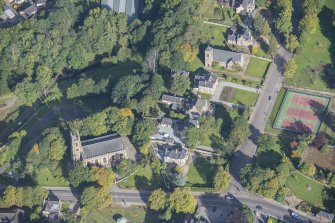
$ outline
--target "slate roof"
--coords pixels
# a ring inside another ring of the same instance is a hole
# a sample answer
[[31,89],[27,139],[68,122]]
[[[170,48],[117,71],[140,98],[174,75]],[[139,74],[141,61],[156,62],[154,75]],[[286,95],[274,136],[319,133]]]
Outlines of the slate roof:
[[202,76],[195,77],[199,79],[197,80],[200,80],[198,86],[203,87],[209,88],[213,88],[215,83],[217,80],[217,76],[211,73],[201,77]]
[[255,0],[243,0],[241,5],[245,8],[249,5],[255,5]]
[[207,100],[201,99],[202,98],[197,98],[197,100],[195,106],[198,111],[201,111],[202,108],[207,106],[207,102],[208,104]]
[[238,34],[238,37],[236,38],[242,38],[246,41],[252,41],[252,38],[250,29],[247,28],[245,29],[243,34]]
[[23,11],[27,16],[31,16],[35,14],[37,11],[37,6],[34,4],[33,4],[27,8]]
[[169,157],[169,158],[177,160],[180,159],[184,159],[187,155],[187,150],[182,148],[176,147],[167,147],[165,153],[165,157]]
[[317,213],[317,217],[320,219],[325,219],[329,220],[330,223],[333,219],[334,217],[334,214],[332,214],[322,211],[321,211]]
[[44,212],[45,211],[49,213],[58,213],[60,212],[61,204],[60,206],[60,201],[58,200],[47,200],[45,204]]
[[179,104],[183,103],[184,99],[185,98],[175,96],[167,95],[164,94],[162,97],[162,101],[166,101],[172,103]]
[[3,10],[6,15],[10,18],[14,18],[16,16],[15,11],[12,6],[11,6],[4,4],[3,6]]
[[24,211],[20,209],[0,209],[0,222],[3,223],[19,223],[23,222],[22,220],[24,213]]
[[221,50],[217,49],[213,49],[213,60],[217,62],[224,62],[226,63],[230,61],[230,60],[234,62],[241,62],[242,60],[242,54],[240,53],[229,51]]
[[172,119],[163,117],[161,121],[161,124],[169,125],[173,125],[173,120]]
[[189,77],[190,72],[184,70],[172,69],[171,70],[171,77],[173,78],[178,75],[186,77]]
[[126,13],[129,17],[129,19],[130,21],[138,17],[139,5],[139,0],[101,0],[101,5],[106,8],[114,11],[117,13]]
[[81,142],[83,149],[83,151],[82,155],[84,159],[93,157],[101,155],[115,152],[124,150],[124,147],[121,136],[117,134],[111,134],[104,136],[95,138],[87,140]]

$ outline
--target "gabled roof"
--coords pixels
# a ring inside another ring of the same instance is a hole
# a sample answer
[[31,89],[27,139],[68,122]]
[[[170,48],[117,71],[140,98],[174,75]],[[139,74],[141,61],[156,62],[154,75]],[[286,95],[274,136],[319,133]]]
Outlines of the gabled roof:
[[161,121],[161,124],[169,125],[173,125],[173,120],[172,119],[163,117]]
[[175,147],[167,147],[165,153],[165,157],[169,157],[169,158],[177,160],[180,159],[184,159],[188,154],[187,155],[187,150],[179,147],[173,146]]
[[213,60],[217,62],[224,62],[226,63],[230,61],[230,60],[234,62],[241,62],[242,60],[242,53],[240,53],[229,51],[221,50],[217,49],[213,49]]
[[238,38],[237,36],[238,40],[240,38],[242,38],[246,41],[251,41],[252,39],[251,33],[250,29],[246,28],[246,30],[245,28],[243,34],[238,34]]
[[37,6],[34,4],[33,4],[27,8],[23,11],[27,16],[31,16],[35,14],[37,11]]
[[139,0],[101,0],[101,5],[106,8],[114,11],[117,13],[125,13],[129,16],[129,20],[133,20],[133,19],[138,17],[139,9]]
[[0,209],[0,222],[3,223],[20,223],[22,222],[23,214],[24,216],[24,211],[20,209]]
[[211,74],[207,74],[203,76],[204,75],[200,76],[201,75],[196,76],[196,80],[199,80],[198,86],[203,87],[209,88],[213,88],[215,83],[217,80],[217,76],[215,74],[209,73]]
[[44,211],[45,211],[49,213],[59,213],[60,211],[61,205],[59,200],[46,200],[45,205]]
[[175,69],[171,69],[171,77],[173,78],[178,75],[186,77],[189,77],[190,72],[188,71]]
[[162,101],[166,101],[172,103],[179,104],[183,103],[185,99],[184,98],[175,96],[167,95],[164,94],[162,97]]
[[124,150],[124,148],[121,136],[117,134],[111,134],[104,136],[95,138],[87,140],[81,142],[83,148],[83,152],[82,154],[83,158],[89,158],[101,155],[115,152]]

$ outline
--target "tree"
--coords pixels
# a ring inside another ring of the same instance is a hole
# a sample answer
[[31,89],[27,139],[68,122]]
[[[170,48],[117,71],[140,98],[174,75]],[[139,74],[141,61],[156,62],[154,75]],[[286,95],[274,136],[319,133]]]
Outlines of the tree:
[[152,192],[149,198],[149,207],[152,209],[157,211],[162,210],[166,207],[167,201],[167,196],[165,192],[161,189],[159,188]]
[[249,127],[248,120],[244,117],[240,116],[235,119],[233,125],[231,132],[230,131],[228,142],[229,140],[229,144],[235,147],[242,143],[250,134],[251,133]]
[[185,62],[190,62],[194,60],[197,56],[199,52],[198,48],[197,47],[193,47],[190,43],[185,43],[181,45],[180,48],[179,48],[183,55],[183,58]]
[[191,192],[190,188],[184,187],[182,188],[178,188],[174,189],[173,193],[170,194],[168,201],[169,205],[177,212],[175,213],[181,213],[190,214],[194,213],[195,210],[197,205],[197,201],[194,196]]
[[148,70],[154,73],[156,72],[157,66],[158,61],[160,56],[159,54],[159,50],[153,48],[149,50],[145,58],[144,65]]
[[307,175],[308,176],[313,177],[316,173],[316,168],[314,164],[303,162],[300,166],[300,168],[301,172]]
[[284,69],[284,74],[286,78],[290,79],[294,78],[294,77],[296,74],[298,66],[297,65],[295,61],[295,60],[292,59],[286,63]]
[[173,182],[176,186],[181,187],[185,186],[187,182],[187,175],[182,174],[184,173],[181,173],[177,174],[175,178],[174,177]]
[[290,35],[286,38],[285,48],[286,47],[291,53],[295,51],[295,49],[299,46],[299,42],[297,36],[292,34]]
[[271,30],[269,25],[266,19],[260,14],[258,14],[254,20],[254,27],[256,32],[260,35],[267,36],[270,32]]
[[258,153],[263,152],[265,152],[271,150],[275,147],[276,143],[275,139],[273,139],[275,138],[269,135],[262,134],[258,139]]
[[277,42],[274,36],[275,35],[271,35],[270,37],[269,44],[268,52],[273,58],[276,54],[277,52]]
[[292,32],[293,26],[292,28],[291,16],[292,18],[293,9],[292,2],[289,0],[277,0],[279,1],[275,1],[275,10],[277,14],[277,18],[275,24],[276,27],[278,31],[282,34],[286,35]]
[[75,186],[73,187],[77,187],[83,182],[87,182],[91,181],[90,171],[88,167],[85,166],[81,163],[78,164],[74,166],[76,167],[70,171],[69,174],[69,179],[68,179],[71,185]]
[[91,176],[92,180],[97,181],[98,184],[105,188],[110,188],[112,185],[114,181],[114,174],[111,170],[110,168],[101,167],[97,167],[93,166],[91,172]]
[[144,86],[140,77],[141,76],[129,75],[121,78],[114,88],[112,92],[112,98],[114,102],[119,103],[123,102],[125,99],[129,99],[136,94],[141,91],[141,90]]
[[20,190],[20,188],[17,188],[11,185],[7,187],[4,193],[4,198],[3,200],[6,205],[11,206],[15,205],[20,206],[24,205],[23,204],[23,190]]
[[141,146],[149,142],[150,141],[150,137],[156,133],[156,122],[150,119],[145,119],[141,121],[140,121],[135,124],[135,126],[133,134],[133,140],[136,146],[140,147]]
[[89,211],[93,209],[106,207],[111,203],[112,199],[110,193],[107,189],[103,188],[100,188],[89,187],[85,188],[81,196],[81,202],[85,209]]
[[4,194],[4,203],[8,205],[9,206],[16,205],[20,207],[26,206],[28,207],[32,207],[36,205],[42,205],[44,199],[47,197],[48,193],[41,187],[19,187],[17,188],[12,186],[8,186],[5,191]]
[[214,178],[214,189],[217,191],[221,192],[225,191],[228,187],[231,181],[231,176],[228,171],[227,171],[222,167],[224,166],[220,166]]
[[172,83],[170,90],[172,94],[173,93],[175,95],[181,96],[185,94],[186,91],[190,89],[191,81],[190,83],[189,77],[188,77],[181,75],[177,75],[173,78]]

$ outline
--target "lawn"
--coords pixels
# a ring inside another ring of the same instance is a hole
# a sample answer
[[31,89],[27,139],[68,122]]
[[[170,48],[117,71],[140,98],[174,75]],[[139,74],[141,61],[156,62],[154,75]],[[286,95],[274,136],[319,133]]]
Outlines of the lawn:
[[200,68],[203,68],[204,66],[204,65],[200,59],[198,58],[200,57],[196,57],[195,59],[188,64],[187,70],[191,71],[195,71]]
[[287,89],[285,88],[281,88],[278,95],[273,108],[267,125],[265,131],[269,133],[277,134],[281,132],[281,130],[275,129],[272,127],[275,120],[278,112],[280,108],[282,102],[285,96]]
[[271,62],[260,59],[252,57],[251,57],[245,72],[248,76],[259,78],[261,79],[265,77],[267,70]]
[[[117,219],[121,216],[126,218],[128,223],[159,223],[165,221],[160,220],[158,214],[148,209],[144,206],[134,206],[124,207],[116,206],[112,206],[112,207],[99,210],[94,210],[90,213],[86,219],[86,223],[116,223]],[[175,223],[179,223],[184,222],[184,216],[180,214],[174,214],[173,219]]]
[[216,167],[203,157],[199,157],[194,160],[189,169],[187,177],[188,177],[188,184],[193,187],[205,187],[210,188],[213,186],[212,184],[214,176],[216,171]]
[[223,46],[224,44],[225,37],[227,30],[227,28],[225,27],[214,25],[213,25],[202,23],[201,28],[203,32],[203,39],[205,39],[209,40],[209,44],[212,46]]
[[319,24],[315,33],[309,36],[310,38],[302,47],[301,45],[302,53],[296,57],[296,63],[298,64],[298,68],[296,76],[291,80],[287,80],[286,82],[288,85],[300,87],[313,89],[321,91],[335,91],[331,87],[327,85],[327,81],[319,75],[314,73],[328,73],[328,76],[333,76],[334,70],[330,65],[334,63],[335,59],[335,29],[332,25],[332,20],[331,18],[335,9],[335,0],[326,0],[325,6],[319,14]]
[[46,169],[43,169],[37,173],[37,181],[38,185],[43,186],[63,186],[65,187],[69,185],[69,184],[64,177],[56,178],[53,175],[49,169],[45,168]]
[[220,100],[230,102],[247,106],[255,106],[256,103],[258,98],[259,94],[252,92],[247,91],[235,88],[225,86],[223,89],[220,96]]
[[234,96],[234,101],[232,102],[248,106],[255,106],[256,103],[258,98],[259,94],[253,92],[245,91],[240,89],[236,89],[236,92]]
[[288,177],[286,182],[288,187],[289,187],[296,197],[312,203],[318,206],[322,207],[323,205],[322,196],[322,192],[324,188],[321,184],[315,182],[305,177],[299,173],[294,173]]
[[162,180],[160,176],[159,175],[155,175],[149,167],[144,168],[140,166],[140,168],[134,175],[130,176],[124,181],[120,182],[119,185],[122,188],[130,188],[135,189],[133,188],[147,190],[159,188],[161,184]]

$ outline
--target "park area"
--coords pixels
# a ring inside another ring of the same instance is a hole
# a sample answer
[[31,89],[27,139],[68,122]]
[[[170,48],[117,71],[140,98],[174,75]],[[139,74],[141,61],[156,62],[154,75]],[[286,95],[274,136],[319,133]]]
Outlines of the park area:
[[288,90],[283,100],[275,121],[274,122],[273,127],[277,129],[286,130],[302,133],[317,133],[325,116],[327,110],[330,103],[330,99],[329,97],[314,95],[306,93]]
[[192,164],[189,169],[187,177],[188,177],[188,184],[193,187],[200,188],[212,188],[213,186],[212,184],[216,170],[216,166],[206,159],[202,157],[197,157],[192,163]]
[[256,104],[259,94],[256,93],[243,90],[227,86],[225,86],[222,91],[220,96],[220,100],[223,101],[239,104],[252,107]]
[[299,173],[292,173],[287,179],[287,186],[289,187],[296,197],[312,203],[320,207],[323,207],[322,190],[323,192],[324,186],[314,181],[307,178]]

